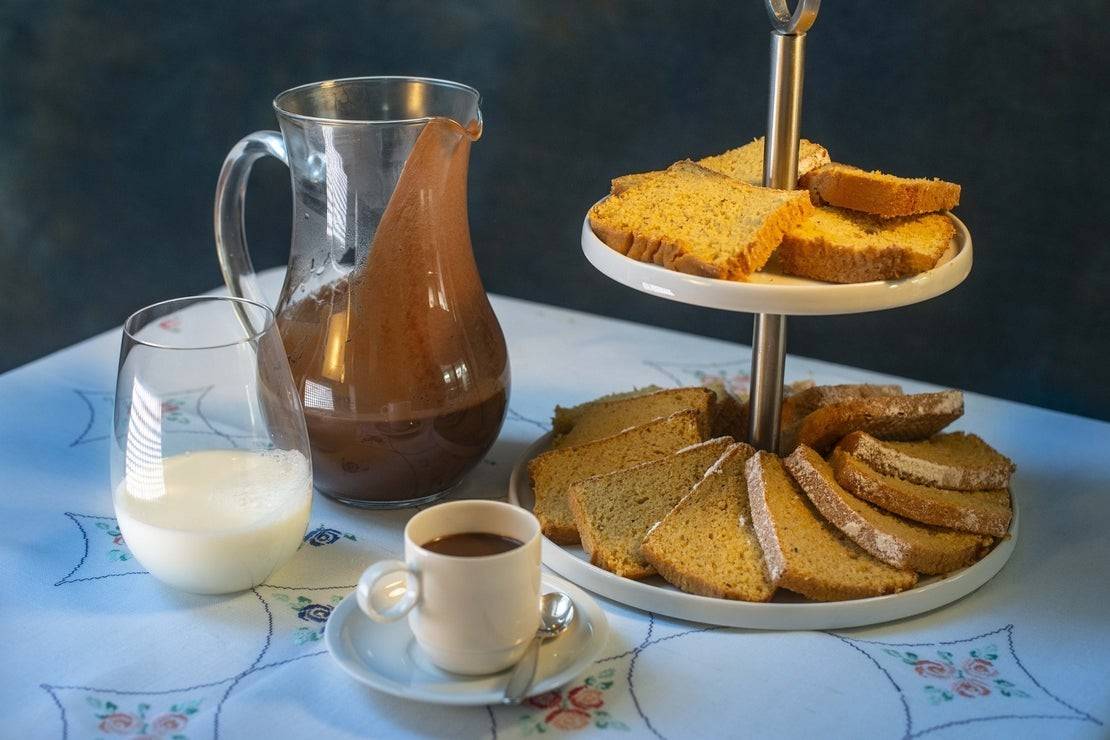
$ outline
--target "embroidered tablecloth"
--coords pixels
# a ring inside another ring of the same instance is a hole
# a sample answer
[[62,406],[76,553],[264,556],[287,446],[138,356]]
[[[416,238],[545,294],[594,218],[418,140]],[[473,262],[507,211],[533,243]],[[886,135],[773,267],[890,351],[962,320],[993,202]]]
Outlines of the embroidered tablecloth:
[[[564,690],[532,699],[522,707],[450,708],[421,705],[376,693],[350,680],[325,654],[321,637],[328,615],[370,561],[401,553],[401,529],[411,512],[359,512],[315,496],[309,534],[295,558],[262,586],[229,598],[174,593],[143,572],[116,528],[109,489],[108,445],[119,334],[108,332],[0,377],[0,605],[3,714],[0,737],[87,738],[146,735],[167,738],[448,737],[497,738],[549,735],[685,738],[736,736],[905,737],[1110,737],[1110,425],[969,393],[966,414],[955,427],[980,433],[1018,463],[1012,490],[1022,506],[1022,529],[1014,555],[1002,572],[979,591],[946,608],[895,623],[860,630],[780,633],[713,628],[656,616],[602,600],[613,630],[599,660]],[[455,496],[505,498],[510,469],[526,445],[547,430],[551,409],[629,386],[694,384],[716,376],[741,384],[751,357],[747,347],[505,298],[492,298],[507,338],[514,372],[510,410],[499,441]],[[935,389],[923,384],[791,356],[786,377],[821,382],[901,382],[911,392]],[[205,433],[199,390],[174,399],[164,413],[190,433]],[[280,272],[272,271],[261,282],[272,297],[280,287]],[[183,331],[169,321],[162,331]]]

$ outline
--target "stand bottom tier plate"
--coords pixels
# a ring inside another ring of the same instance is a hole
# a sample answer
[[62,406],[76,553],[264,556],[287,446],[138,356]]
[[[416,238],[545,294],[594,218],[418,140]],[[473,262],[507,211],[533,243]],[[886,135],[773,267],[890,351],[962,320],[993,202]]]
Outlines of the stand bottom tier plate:
[[[849,628],[885,622],[921,614],[951,603],[975,591],[999,572],[1012,554],[1016,543],[1019,524],[1018,504],[1015,498],[1009,536],[1000,541],[986,557],[969,567],[943,576],[924,577],[913,589],[893,595],[839,602],[813,602],[780,589],[771,603],[755,603],[692,595],[678,590],[658,576],[641,581],[623,578],[591,564],[581,547],[559,545],[545,538],[542,544],[543,563],[565,578],[597,594],[632,607],[679,619],[731,627],[772,630],[814,630]],[[509,497],[511,503],[531,511],[535,502],[527,469],[528,462],[549,447],[553,434],[548,433],[532,444],[520,458],[511,475]]]

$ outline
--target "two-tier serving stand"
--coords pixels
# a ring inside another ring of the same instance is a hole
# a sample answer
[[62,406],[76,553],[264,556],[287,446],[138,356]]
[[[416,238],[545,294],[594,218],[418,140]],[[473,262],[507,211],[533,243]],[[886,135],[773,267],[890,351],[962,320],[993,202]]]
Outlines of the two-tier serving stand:
[[[699,306],[754,314],[750,386],[749,441],[757,448],[777,453],[784,377],[787,316],[852,314],[889,309],[929,300],[959,285],[972,270],[972,238],[963,223],[949,215],[957,232],[948,250],[934,269],[906,279],[837,285],[759,271],[746,283],[688,275],[626,257],[601,242],[584,219],[581,235],[582,252],[596,269],[621,284],[661,298]],[[868,599],[820,604],[798,600],[756,604],[690,595],[666,586],[621,578],[590,564],[581,549],[544,542],[544,563],[580,585],[617,601],[670,616],[731,626],[768,629],[822,629],[855,626],[892,620],[928,611],[967,595],[995,575],[1009,558],[1016,540],[1018,517],[1016,502],[1011,532],[986,558],[956,574],[927,580],[905,593]],[[769,107],[765,142],[763,185],[776,189],[796,188],[806,35],[816,19],[820,0],[800,0],[792,13],[784,0],[765,0],[773,28],[771,35]],[[518,504],[531,508],[532,493],[521,464],[514,472],[509,494]],[[525,454],[525,460],[540,451],[550,439],[544,438]]]

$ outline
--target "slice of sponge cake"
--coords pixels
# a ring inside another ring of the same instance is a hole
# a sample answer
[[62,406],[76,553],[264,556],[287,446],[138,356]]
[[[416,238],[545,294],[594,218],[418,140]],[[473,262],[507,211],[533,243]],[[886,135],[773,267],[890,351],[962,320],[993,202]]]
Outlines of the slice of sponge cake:
[[541,524],[543,534],[554,541],[563,544],[578,543],[579,537],[567,500],[567,489],[576,481],[661,458],[703,440],[698,412],[687,410],[633,428],[612,436],[575,447],[549,451],[529,461],[529,472],[535,497],[534,512]]
[[818,408],[803,419],[797,433],[797,442],[811,447],[825,455],[841,438],[854,431],[865,431],[881,439],[904,440],[920,440],[931,436],[962,415],[964,409],[963,394],[955,389],[941,392],[852,399]]
[[583,546],[593,564],[625,577],[642,578],[654,574],[655,570],[640,551],[640,545],[648,531],[677,505],[734,441],[726,437],[691,446],[665,458],[624,470],[579,481],[570,487],[568,499]]
[[714,411],[715,394],[705,387],[688,387],[673,389],[659,390],[651,393],[613,400],[593,403],[580,412],[568,432],[555,439],[552,449],[571,447],[611,436],[629,428],[688,409],[697,412],[700,431],[705,439],[708,434]]
[[840,441],[838,447],[864,462],[875,471],[919,484],[949,489],[970,491],[1007,488],[1015,467],[1012,462],[974,434],[959,432],[938,434],[927,440],[911,442],[882,441],[864,432],[853,432]]
[[599,239],[618,252],[638,261],[653,263],[678,271],[713,278],[744,280],[762,267],[788,231],[798,226],[814,209],[807,192],[755,187],[684,160],[673,165],[660,175],[648,178],[595,204],[589,211],[590,226]]
[[994,541],[989,537],[921,524],[893,515],[851,495],[837,483],[832,468],[815,451],[803,445],[798,447],[784,462],[785,466],[821,514],[857,544],[878,559],[895,567],[927,574],[942,574],[967,566],[983,555]]
[[670,583],[687,592],[706,596],[751,601],[768,601],[776,589],[768,577],[760,546],[752,527],[744,469],[746,461],[755,452],[748,444],[740,443],[731,446],[677,506],[649,531],[639,548],[645,559]]
[[878,473],[843,450],[837,449],[832,456],[831,461],[837,482],[857,497],[869,501],[886,510],[919,522],[975,533],[1001,537],[1007,534],[1013,513],[1008,490],[991,490],[972,492],[951,490],[921,485]]
[[911,571],[895,568],[878,560],[857,545],[822,517],[796,485],[777,456],[759,451],[748,460],[746,474],[754,525],[771,581],[814,600],[827,601],[868,597],[900,592],[912,587],[917,582],[917,575]]

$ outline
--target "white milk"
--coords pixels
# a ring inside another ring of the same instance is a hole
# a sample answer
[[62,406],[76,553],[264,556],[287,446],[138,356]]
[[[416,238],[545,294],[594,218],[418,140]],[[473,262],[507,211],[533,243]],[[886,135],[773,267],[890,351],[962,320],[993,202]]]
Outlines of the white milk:
[[151,574],[175,588],[196,593],[228,593],[258,585],[295,553],[303,538],[309,521],[312,491],[311,468],[305,456],[296,451],[274,451],[206,450],[169,457],[153,465],[155,469],[127,475],[114,493],[114,503],[120,530],[128,547]]

